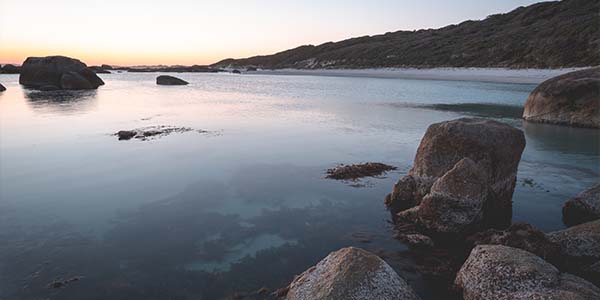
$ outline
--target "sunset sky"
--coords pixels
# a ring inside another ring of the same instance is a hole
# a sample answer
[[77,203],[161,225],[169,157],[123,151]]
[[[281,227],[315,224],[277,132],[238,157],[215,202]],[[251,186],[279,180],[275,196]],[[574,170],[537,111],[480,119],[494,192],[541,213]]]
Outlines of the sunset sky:
[[190,64],[209,64],[228,57],[244,57],[261,54],[268,54],[305,44],[318,44],[329,41],[335,41],[357,36],[379,34],[391,31],[440,27],[470,19],[481,19],[491,14],[509,11],[519,6],[532,4],[539,1],[521,0],[457,0],[453,1],[441,0],[408,1],[402,0],[373,0],[367,1],[317,0],[299,1],[277,0],[231,0],[209,1],[176,0],[164,1],[134,0],[41,0],[37,1],[15,0],[0,0],[0,63],[21,63],[27,56],[65,55],[78,58],[90,65],[106,63],[115,65]]

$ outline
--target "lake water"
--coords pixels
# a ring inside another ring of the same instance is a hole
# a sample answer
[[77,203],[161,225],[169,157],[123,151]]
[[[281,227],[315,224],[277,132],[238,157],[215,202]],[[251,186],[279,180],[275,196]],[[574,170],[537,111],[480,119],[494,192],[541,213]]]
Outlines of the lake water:
[[[283,286],[332,251],[353,244],[384,256],[393,267],[415,287],[424,299],[436,299],[435,284],[417,273],[405,246],[393,238],[393,229],[382,201],[397,179],[409,170],[419,142],[429,124],[466,116],[476,116],[501,120],[523,130],[528,141],[519,168],[517,187],[514,196],[513,221],[527,221],[547,231],[563,228],[560,209],[565,200],[600,180],[599,130],[522,123],[519,117],[526,98],[535,85],[443,81],[334,77],[214,74],[177,74],[191,84],[187,86],[156,86],[154,74],[100,74],[107,84],[94,91],[40,92],[20,88],[17,75],[0,75],[0,80],[8,89],[0,95],[0,299],[226,299],[236,292],[252,292],[264,286],[272,290]],[[323,179],[325,170],[340,163],[356,163],[374,161],[395,165],[399,169],[380,178],[368,178],[357,184]],[[113,135],[116,131],[157,125],[184,126],[208,132],[189,131],[155,139],[120,141]],[[46,286],[56,278],[66,279],[78,276],[82,279],[56,290]]]

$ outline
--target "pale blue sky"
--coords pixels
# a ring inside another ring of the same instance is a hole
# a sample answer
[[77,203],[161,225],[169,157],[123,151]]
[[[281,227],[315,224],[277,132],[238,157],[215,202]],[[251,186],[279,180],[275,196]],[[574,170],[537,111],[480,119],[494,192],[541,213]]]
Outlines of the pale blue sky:
[[519,6],[528,5],[539,1],[519,0],[428,0],[414,1],[392,0],[350,1],[334,0],[323,1],[313,0],[299,1],[277,0],[232,0],[210,1],[177,0],[163,1],[137,0],[43,0],[37,1],[15,0],[0,0],[0,62],[20,63],[26,56],[35,55],[65,54],[79,57],[92,63],[133,64],[174,64],[211,63],[223,58],[267,54],[305,44],[318,44],[357,36],[378,34],[390,31],[440,27],[470,19],[481,19],[490,14],[507,12]]

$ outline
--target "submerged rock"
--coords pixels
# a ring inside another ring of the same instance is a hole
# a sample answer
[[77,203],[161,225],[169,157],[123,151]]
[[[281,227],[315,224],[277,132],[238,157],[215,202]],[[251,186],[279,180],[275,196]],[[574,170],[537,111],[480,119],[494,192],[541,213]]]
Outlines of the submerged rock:
[[95,89],[104,83],[94,72],[79,60],[62,56],[50,56],[48,57],[29,57],[23,64],[19,78],[19,83],[27,87],[44,90],[62,90]]
[[566,256],[566,267],[569,272],[575,273],[589,280],[600,286],[600,220],[594,221],[582,224],[547,234],[550,240],[560,245],[562,251]]
[[0,82],[0,92],[2,92],[6,90],[6,89]]
[[419,298],[413,290],[387,263],[375,255],[364,250],[352,247],[348,247],[331,253],[317,264],[295,278],[289,287],[286,300],[318,300],[345,299],[366,300],[370,299],[385,300],[414,300]]
[[241,71],[236,69],[235,69],[231,72],[234,74],[241,74]]
[[516,172],[525,143],[524,135],[521,131],[506,124],[490,120],[471,118],[463,118],[455,120],[434,124],[429,127],[418,148],[413,167],[406,176],[400,179],[385,200],[387,206],[401,221],[416,223],[428,230],[437,233],[461,234],[487,228],[505,227],[510,224],[512,209],[512,196],[516,182]]
[[574,197],[568,200],[564,205],[562,210],[563,214],[563,220],[566,224],[571,226],[595,220],[600,219],[600,182]]
[[341,180],[356,180],[360,178],[367,177],[377,176],[382,174],[388,171],[395,170],[396,167],[388,165],[382,163],[370,162],[366,162],[368,163],[347,165],[342,164],[335,167],[327,170],[326,173],[327,173],[326,178],[330,179]]
[[530,224],[524,223],[515,223],[505,230],[490,229],[483,232],[477,233],[466,239],[471,245],[482,245],[487,244],[508,246],[521,249],[532,253],[556,265],[560,265],[562,258],[561,249],[559,244],[549,239],[545,233]]
[[[130,130],[121,130],[114,134],[120,140],[129,140],[133,138],[141,140],[148,140],[154,138],[163,137],[173,133],[180,133],[187,132],[195,130],[187,127],[178,127],[162,125],[158,126],[153,126],[141,128]],[[201,133],[205,133],[207,131],[197,130]]]
[[516,248],[499,245],[479,245],[473,249],[470,255],[456,276],[455,283],[462,291],[464,300],[498,300],[502,299],[519,300],[539,299],[550,300],[587,300],[600,299],[600,289],[582,278],[566,273],[562,273],[555,267],[541,258],[529,252]]
[[156,83],[159,85],[185,85],[189,84],[188,82],[173,76],[165,75],[161,75],[156,78]]
[[600,128],[600,67],[596,67],[588,69],[572,72],[555,77],[545,81],[533,90],[526,102],[523,117],[526,121],[585,127]]

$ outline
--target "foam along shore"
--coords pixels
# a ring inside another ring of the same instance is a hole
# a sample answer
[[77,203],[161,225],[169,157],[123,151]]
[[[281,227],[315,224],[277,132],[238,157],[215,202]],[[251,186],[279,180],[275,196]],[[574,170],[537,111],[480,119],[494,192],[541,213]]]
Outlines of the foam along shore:
[[544,69],[519,69],[497,68],[432,68],[428,69],[406,68],[383,68],[381,69],[316,69],[312,70],[304,69],[298,69],[258,70],[250,73],[255,74],[282,75],[334,76],[339,77],[359,77],[382,78],[417,79],[430,80],[442,80],[473,81],[507,83],[538,84],[553,77],[584,68]]

